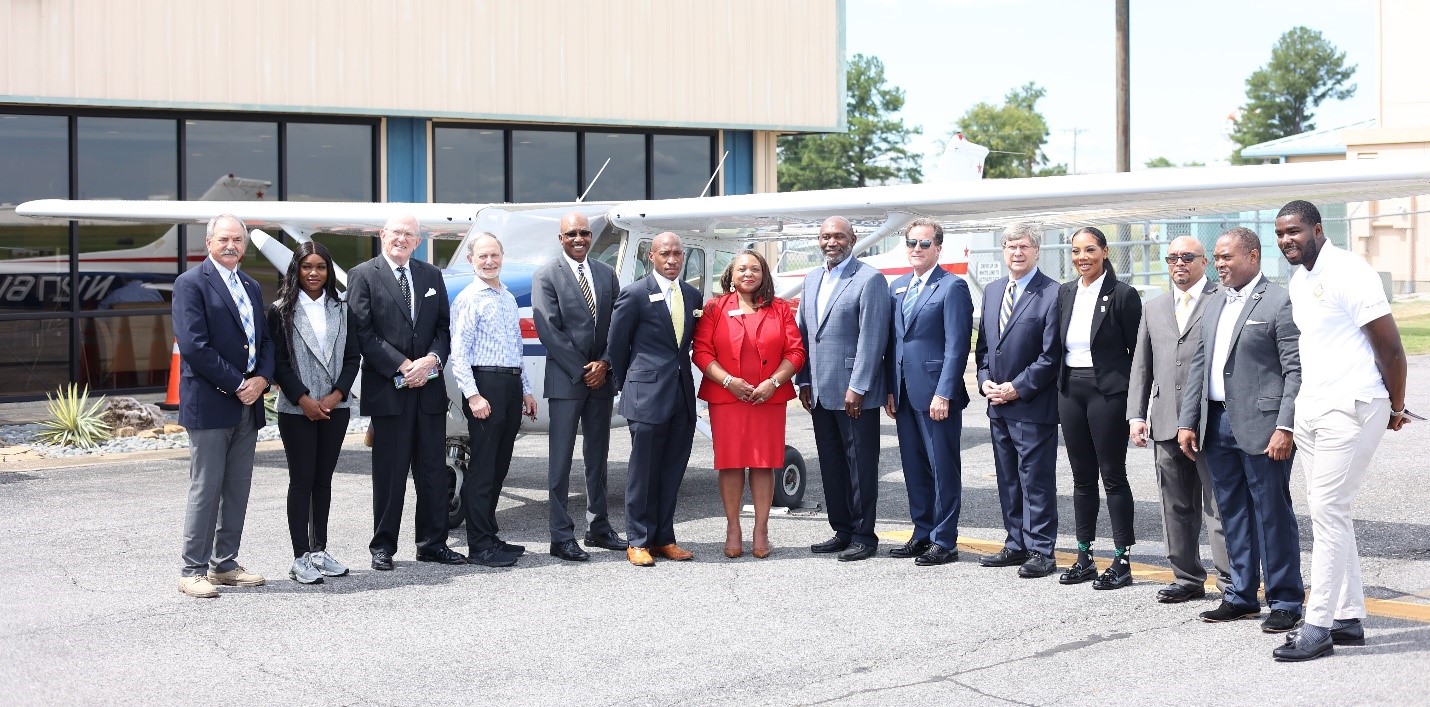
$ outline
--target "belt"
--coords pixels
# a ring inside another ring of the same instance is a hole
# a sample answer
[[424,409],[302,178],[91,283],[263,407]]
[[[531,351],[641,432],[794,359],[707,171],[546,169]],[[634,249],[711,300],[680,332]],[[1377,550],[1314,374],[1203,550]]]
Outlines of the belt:
[[514,375],[520,375],[522,370],[518,367],[496,366],[477,365],[472,367],[473,371],[492,373],[498,373]]
[[1208,400],[1209,407],[1214,407],[1219,408],[1224,410],[1226,406],[1225,401],[1213,400]]

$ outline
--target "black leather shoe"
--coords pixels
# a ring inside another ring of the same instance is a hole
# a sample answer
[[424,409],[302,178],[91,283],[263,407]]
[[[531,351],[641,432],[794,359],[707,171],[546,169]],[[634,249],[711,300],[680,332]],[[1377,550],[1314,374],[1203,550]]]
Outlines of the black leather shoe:
[[558,559],[575,562],[589,561],[590,557],[588,553],[581,549],[574,539],[567,539],[550,545],[550,554]]
[[627,549],[628,545],[627,541],[623,539],[613,530],[609,529],[601,533],[586,532],[584,539],[584,544],[588,547],[593,547],[616,551],[622,551]]
[[505,542],[506,541],[499,541],[498,545],[502,550],[508,554],[513,554],[519,557],[524,554],[526,550],[525,546],[517,545]]
[[915,558],[915,564],[919,566],[931,566],[942,565],[952,563],[958,561],[958,553],[956,549],[947,549],[937,544],[932,544],[926,551]]
[[848,544],[846,549],[838,555],[837,559],[842,562],[857,561],[867,559],[874,556],[877,552],[877,545],[867,545],[860,543],[851,543]]
[[1095,590],[1110,590],[1122,588],[1128,586],[1132,583],[1132,578],[1129,566],[1125,572],[1118,572],[1115,568],[1115,564],[1104,571],[1103,574],[1092,582],[1092,588]]
[[836,536],[826,541],[811,545],[810,548],[811,552],[819,554],[837,553],[846,550],[850,545],[850,541],[846,539],[842,539]]
[[373,551],[371,565],[372,569],[380,571],[392,571],[394,568],[394,563],[391,554],[383,550]]
[[508,567],[514,565],[517,560],[517,556],[506,552],[498,546],[493,546],[482,550],[474,552],[466,559],[466,563],[490,567]]
[[1215,623],[1228,622],[1252,618],[1260,615],[1260,607],[1244,607],[1222,601],[1216,609],[1202,612],[1198,615],[1204,622]]
[[1027,561],[1028,557],[1028,553],[1024,551],[1005,548],[996,554],[983,557],[978,564],[984,567],[1009,567],[1021,565]]
[[1355,623],[1346,625],[1341,628],[1332,628],[1331,633],[1331,638],[1334,645],[1364,645],[1365,641],[1364,627],[1360,621]]
[[1172,583],[1158,592],[1156,597],[1158,602],[1168,604],[1183,603],[1195,599],[1203,599],[1206,594],[1204,587],[1189,587],[1176,583]]
[[466,557],[450,549],[444,547],[436,551],[425,553],[418,553],[416,559],[421,562],[432,562],[449,565],[455,565],[466,564]]
[[916,541],[911,538],[909,541],[902,545],[890,549],[888,553],[891,556],[897,558],[916,558],[920,557],[930,550],[932,543],[928,539]]
[[1266,620],[1261,623],[1261,631],[1268,633],[1284,633],[1298,627],[1301,623],[1302,619],[1301,615],[1285,610],[1276,609],[1271,611]]
[[1091,562],[1085,565],[1080,564],[1076,562],[1062,573],[1059,578],[1059,583],[1066,585],[1078,584],[1092,580],[1096,577],[1097,572],[1095,563]]
[[1303,644],[1298,631],[1292,631],[1287,636],[1285,644],[1272,650],[1274,659],[1279,662],[1300,662],[1312,660],[1321,656],[1334,654],[1334,640],[1329,634],[1322,641],[1311,644]]
[[1057,570],[1056,562],[1050,557],[1034,551],[1018,570],[1018,575],[1023,578],[1041,578],[1052,574]]

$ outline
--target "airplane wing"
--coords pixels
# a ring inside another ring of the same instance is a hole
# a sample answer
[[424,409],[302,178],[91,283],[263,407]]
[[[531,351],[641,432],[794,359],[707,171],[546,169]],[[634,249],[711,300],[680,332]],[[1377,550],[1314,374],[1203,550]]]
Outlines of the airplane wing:
[[961,231],[996,231],[1012,223],[1028,222],[1048,228],[1120,223],[1277,208],[1296,198],[1318,203],[1337,203],[1430,194],[1430,161],[1383,158],[1371,160],[1187,169],[1155,169],[1136,172],[962,182],[625,202],[612,207],[612,221],[627,230],[651,233],[665,230],[728,236],[740,241],[782,237],[778,232],[784,225],[815,223],[834,214],[855,222],[901,224],[920,216],[932,217]]
[[228,213],[238,216],[251,228],[292,228],[302,231],[375,236],[390,216],[407,213],[413,214],[432,238],[462,238],[471,227],[478,213],[487,204],[334,202],[79,200],[47,199],[27,202],[16,208],[16,213],[23,216],[140,223],[206,223],[215,216]]

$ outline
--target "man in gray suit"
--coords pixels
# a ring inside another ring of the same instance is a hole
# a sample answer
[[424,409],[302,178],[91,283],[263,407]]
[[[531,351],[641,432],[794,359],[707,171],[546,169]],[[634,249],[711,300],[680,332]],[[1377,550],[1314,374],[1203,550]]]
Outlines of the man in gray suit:
[[888,396],[882,367],[891,318],[887,283],[881,272],[853,258],[854,231],[848,220],[835,215],[822,223],[818,241],[825,258],[824,266],[807,274],[796,320],[808,352],[808,363],[796,376],[801,404],[811,413],[830,523],[835,533],[832,539],[810,546],[814,553],[839,553],[839,561],[863,560],[876,554],[878,541],[874,533],[878,480],[879,424],[877,410]]
[[1240,226],[1227,232],[1217,240],[1213,258],[1224,288],[1212,295],[1202,321],[1202,340],[1192,360],[1181,408],[1177,443],[1190,460],[1205,455],[1225,533],[1231,581],[1218,608],[1199,614],[1204,621],[1217,623],[1259,616],[1259,570],[1264,566],[1266,599],[1272,610],[1261,629],[1269,634],[1289,631],[1299,623],[1305,594],[1300,571],[1299,535],[1289,490],[1293,450],[1294,402],[1300,387],[1299,330],[1294,323],[1287,289],[1269,282],[1260,272],[1260,243],[1257,234]]
[[566,561],[586,561],[590,557],[575,541],[573,520],[567,508],[571,467],[578,422],[583,434],[588,529],[584,539],[586,546],[625,551],[627,544],[610,525],[607,509],[607,456],[614,392],[606,350],[613,306],[619,287],[614,269],[587,257],[594,238],[587,217],[574,211],[561,218],[558,235],[564,255],[534,272],[532,288],[533,321],[540,341],[546,349],[544,388],[550,418],[548,468],[550,554]]
[[1179,409],[1190,363],[1200,342],[1202,314],[1219,285],[1206,279],[1207,258],[1200,240],[1186,235],[1170,242],[1166,259],[1173,288],[1145,303],[1130,375],[1128,399],[1129,437],[1140,448],[1153,441],[1168,559],[1176,579],[1157,593],[1159,603],[1179,603],[1204,597],[1207,572],[1201,561],[1199,538],[1205,517],[1219,589],[1224,591],[1228,568],[1225,541],[1205,458],[1193,461],[1180,452],[1176,439]]

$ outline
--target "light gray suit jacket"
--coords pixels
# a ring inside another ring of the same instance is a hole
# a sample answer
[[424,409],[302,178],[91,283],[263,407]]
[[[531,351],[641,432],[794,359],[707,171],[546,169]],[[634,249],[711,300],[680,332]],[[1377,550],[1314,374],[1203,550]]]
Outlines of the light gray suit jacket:
[[610,375],[602,387],[592,390],[583,382],[584,366],[590,362],[605,359],[614,302],[619,291],[617,276],[611,267],[589,258],[586,262],[597,307],[596,317],[592,317],[575,274],[563,256],[535,270],[532,287],[533,320],[537,334],[546,351],[543,397],[563,399],[583,399],[587,396],[602,398],[613,398],[615,389]]
[[1205,440],[1208,383],[1212,375],[1224,376],[1227,413],[1241,450],[1250,455],[1262,455],[1277,427],[1294,429],[1294,404],[1301,382],[1298,339],[1299,331],[1293,321],[1291,303],[1286,289],[1263,278],[1244,305],[1236,323],[1225,368],[1221,371],[1211,370],[1212,351],[1227,292],[1226,287],[1211,296],[1202,320],[1202,340],[1193,358],[1181,407],[1179,427],[1197,430],[1198,440]]
[[816,404],[830,410],[843,410],[846,389],[864,390],[862,409],[878,408],[886,402],[887,392],[883,361],[889,334],[891,314],[887,282],[880,271],[855,259],[848,264],[830,297],[823,317],[818,316],[818,293],[826,271],[822,266],[807,274],[796,318],[799,329],[808,349],[808,362],[795,377],[800,386],[811,385]]
[[336,407],[345,408],[353,404],[349,393],[358,374],[361,354],[356,337],[350,334],[347,302],[341,302],[336,307],[330,301],[325,308],[329,352],[325,359],[315,330],[301,307],[294,309],[292,327],[296,336],[292,336],[286,329],[276,303],[271,307],[267,320],[276,350],[275,380],[283,393],[277,397],[277,413],[304,414],[297,402],[305,393],[318,400],[334,389],[343,392],[343,399]]
[[1190,314],[1186,331],[1179,331],[1175,313],[1176,297],[1181,291],[1175,288],[1148,301],[1143,308],[1129,382],[1127,415],[1129,420],[1142,419],[1148,423],[1150,439],[1161,442],[1176,440],[1181,401],[1191,363],[1201,339],[1201,323],[1212,293],[1219,291],[1219,284],[1208,280]]

